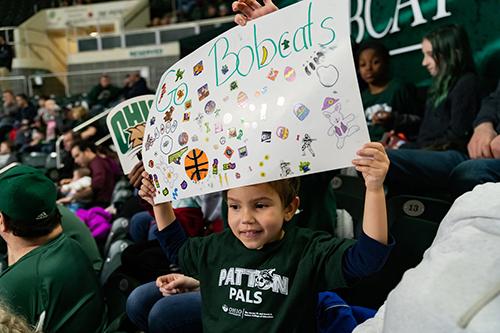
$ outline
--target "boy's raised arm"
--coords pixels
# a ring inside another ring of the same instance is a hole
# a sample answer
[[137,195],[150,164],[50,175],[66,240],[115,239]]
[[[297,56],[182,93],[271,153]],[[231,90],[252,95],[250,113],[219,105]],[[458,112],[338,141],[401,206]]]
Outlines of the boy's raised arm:
[[362,173],[365,180],[366,191],[365,196],[365,202],[363,222],[363,230],[366,235],[382,244],[387,245],[388,241],[388,231],[387,214],[384,189],[383,188],[383,183],[389,167],[389,160],[383,146],[377,142],[371,142],[364,145],[357,153],[359,158],[353,160],[356,170]]
[[154,203],[154,198],[156,194],[156,190],[149,178],[148,174],[145,170],[142,174],[142,184],[139,191],[139,196],[153,207],[155,218],[159,231],[160,231],[167,227],[175,221],[175,215],[172,206],[170,202],[168,202],[157,204]]

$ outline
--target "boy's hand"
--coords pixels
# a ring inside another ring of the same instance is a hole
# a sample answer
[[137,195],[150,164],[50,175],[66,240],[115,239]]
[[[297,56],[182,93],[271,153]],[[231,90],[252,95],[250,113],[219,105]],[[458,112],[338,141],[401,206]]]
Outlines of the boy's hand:
[[140,187],[142,183],[142,174],[144,171],[144,167],[142,161],[139,161],[128,175],[129,180],[131,185],[135,188],[141,189],[140,188]]
[[152,206],[154,206],[154,198],[156,195],[156,190],[151,181],[149,177],[149,174],[145,171],[143,171],[142,176],[142,184],[138,193],[141,198],[147,202]]
[[234,21],[241,26],[245,26],[248,21],[252,20],[278,10],[278,8],[273,4],[272,0],[264,0],[264,6],[255,0],[237,0],[232,3],[232,10],[239,13],[235,15]]
[[157,278],[156,284],[163,296],[167,296],[179,293],[193,291],[199,288],[199,281],[193,278],[186,276],[182,274],[172,273],[173,274],[164,275]]
[[389,167],[390,163],[384,148],[382,144],[378,142],[371,142],[364,145],[361,149],[357,151],[358,158],[353,160],[352,162],[356,169],[358,171],[362,173],[365,180],[365,186],[368,191],[374,190],[378,190],[383,187],[383,183]]

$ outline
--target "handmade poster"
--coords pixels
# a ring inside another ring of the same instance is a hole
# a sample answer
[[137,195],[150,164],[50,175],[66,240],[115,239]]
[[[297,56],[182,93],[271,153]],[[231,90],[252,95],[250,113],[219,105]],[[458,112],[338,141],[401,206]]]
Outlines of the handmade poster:
[[164,73],[159,83],[146,126],[143,148],[143,161],[157,190],[156,202],[163,202],[236,187],[303,175],[350,166],[356,152],[369,138],[358,88],[350,42],[348,1],[315,0],[301,2],[252,21],[245,27],[236,27],[222,34],[178,62]]
[[124,101],[113,108],[108,115],[106,119],[107,125],[118,155],[124,174],[129,174],[138,161],[143,159],[141,151],[146,122],[148,118],[149,110],[154,101],[155,95],[143,95]]

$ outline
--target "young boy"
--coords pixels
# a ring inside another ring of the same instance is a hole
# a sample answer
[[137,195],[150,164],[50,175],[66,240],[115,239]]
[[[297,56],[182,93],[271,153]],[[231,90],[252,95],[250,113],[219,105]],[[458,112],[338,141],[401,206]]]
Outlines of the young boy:
[[[288,225],[299,205],[298,179],[287,179],[227,190],[228,218],[230,230],[202,238],[187,238],[177,222],[170,203],[153,205],[158,228],[157,237],[171,262],[179,262],[184,273],[192,277],[172,279],[163,289],[174,292],[194,289],[199,279],[202,298],[204,332],[251,331],[265,328],[266,332],[291,332],[314,331],[317,292],[343,287],[356,280],[376,272],[384,263],[392,245],[388,245],[387,221],[383,185],[389,162],[381,143],[367,143],[358,152],[359,158],[352,161],[356,169],[362,173],[366,184],[365,211],[362,234],[357,242],[337,239],[328,234]],[[152,205],[155,189],[145,173],[139,194]]]

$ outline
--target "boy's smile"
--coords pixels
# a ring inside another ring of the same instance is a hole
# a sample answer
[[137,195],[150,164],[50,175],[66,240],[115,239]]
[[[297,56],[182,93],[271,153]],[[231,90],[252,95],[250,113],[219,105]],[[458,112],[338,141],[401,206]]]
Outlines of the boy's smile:
[[265,244],[282,239],[284,232],[282,228],[284,221],[289,221],[293,216],[298,205],[298,198],[294,199],[288,207],[284,207],[278,194],[272,187],[267,184],[259,184],[232,189],[228,191],[228,221],[230,228],[235,236],[242,242],[244,246],[250,249],[261,249]]

